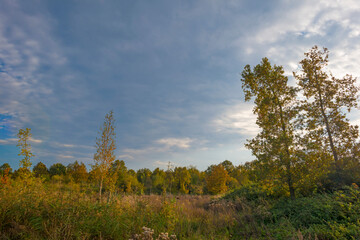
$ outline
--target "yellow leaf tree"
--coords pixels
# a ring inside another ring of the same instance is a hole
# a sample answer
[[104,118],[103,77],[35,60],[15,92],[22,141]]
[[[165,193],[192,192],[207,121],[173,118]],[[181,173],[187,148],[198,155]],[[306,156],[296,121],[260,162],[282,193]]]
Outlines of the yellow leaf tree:
[[32,164],[30,159],[34,156],[31,151],[31,146],[29,142],[32,135],[30,131],[32,130],[29,128],[24,129],[20,129],[18,134],[17,135],[19,139],[18,138],[18,143],[17,145],[20,149],[20,153],[17,155],[22,156],[23,156],[23,158],[20,162],[20,169],[22,173],[23,171],[23,175],[26,175],[30,173],[30,168]]
[[206,178],[206,185],[207,189],[210,194],[220,194],[225,192],[229,189],[228,188],[226,184],[230,179],[230,177],[228,173],[222,164],[218,164],[220,165],[214,165],[208,168],[208,174]]
[[116,134],[115,133],[115,120],[113,116],[113,111],[110,111],[105,117],[103,125],[100,129],[100,137],[96,139],[96,145],[97,151],[94,155],[95,166],[93,167],[98,169],[99,179],[100,183],[99,184],[99,198],[101,202],[102,189],[104,180],[112,164],[115,159],[115,154],[114,152],[116,148],[115,141]]

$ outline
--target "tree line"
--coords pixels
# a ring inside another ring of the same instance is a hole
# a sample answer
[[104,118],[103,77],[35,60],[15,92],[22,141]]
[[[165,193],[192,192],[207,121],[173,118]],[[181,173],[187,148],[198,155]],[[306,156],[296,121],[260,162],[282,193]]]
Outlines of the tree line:
[[[106,192],[114,194],[130,193],[141,194],[191,194],[195,195],[208,194],[216,194],[223,193],[229,190],[234,189],[245,183],[246,179],[244,179],[242,165],[234,166],[232,162],[226,160],[219,164],[208,167],[206,171],[199,171],[195,166],[185,167],[170,167],[166,170],[157,168],[152,171],[147,168],[143,168],[136,171],[132,169],[128,169],[123,160],[115,160],[110,166],[107,175],[103,180],[102,187],[102,193]],[[55,163],[48,168],[44,163],[39,162],[33,167],[31,171],[20,168],[13,171],[8,163],[3,164],[0,168],[0,175],[3,179],[6,177],[13,179],[22,178],[25,174],[36,178],[40,178],[45,182],[49,183],[78,184],[86,186],[100,187],[101,181],[101,176],[98,168],[92,168],[89,172],[84,163],[76,161],[65,166],[61,163]]]

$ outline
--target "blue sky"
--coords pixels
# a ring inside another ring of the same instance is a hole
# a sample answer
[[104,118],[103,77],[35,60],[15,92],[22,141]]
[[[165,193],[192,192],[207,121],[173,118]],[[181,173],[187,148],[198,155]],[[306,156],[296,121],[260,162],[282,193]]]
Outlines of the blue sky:
[[[16,134],[19,128],[31,127],[33,136],[32,149],[35,155],[34,164],[41,161],[48,166],[60,162],[66,165],[76,160],[92,165],[95,141],[106,113],[113,109],[116,120],[117,144],[116,156],[123,159],[128,167],[132,169],[165,167],[168,161],[180,166],[194,165],[203,170],[208,166],[228,159],[237,165],[253,159],[250,152],[244,148],[244,143],[258,132],[250,103],[244,103],[240,79],[240,73],[246,64],[255,65],[265,56],[274,64],[283,65],[288,76],[298,68],[298,63],[313,45],[326,46],[330,51],[330,69],[337,76],[348,74],[360,76],[359,60],[360,56],[360,3],[354,0],[334,1],[214,1],[112,1],[98,0],[82,1],[0,0],[0,164],[7,162],[17,169],[19,160],[16,144]],[[359,122],[360,117],[355,111],[350,118],[355,123]]]

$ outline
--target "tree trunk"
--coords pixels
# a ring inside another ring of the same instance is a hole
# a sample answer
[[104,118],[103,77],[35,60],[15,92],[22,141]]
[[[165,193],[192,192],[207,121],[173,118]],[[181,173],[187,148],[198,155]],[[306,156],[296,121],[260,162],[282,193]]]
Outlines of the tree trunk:
[[103,176],[101,176],[100,184],[99,191],[99,200],[101,203],[102,197],[102,192],[103,180]]
[[[295,189],[294,189],[292,176],[291,169],[291,157],[289,148],[288,139],[285,122],[283,117],[283,113],[282,106],[278,98],[276,96],[277,103],[279,107],[281,124],[285,147],[286,155],[286,166],[287,178],[287,182],[289,189],[290,197],[291,199],[295,199],[296,198],[295,193]],[[273,93],[275,96],[274,92]]]
[[322,97],[322,93],[321,89],[318,84],[317,75],[315,75],[317,86],[318,93],[320,104],[321,113],[324,119],[329,140],[330,145],[334,159],[335,164],[337,172],[339,170],[338,161],[338,157],[333,141],[332,135],[329,124],[328,118],[326,114]]

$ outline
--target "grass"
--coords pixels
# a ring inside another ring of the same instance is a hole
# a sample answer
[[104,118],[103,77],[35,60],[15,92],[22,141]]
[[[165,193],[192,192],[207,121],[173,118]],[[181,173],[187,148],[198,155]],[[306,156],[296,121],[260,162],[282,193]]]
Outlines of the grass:
[[360,192],[357,186],[347,187],[334,193],[320,194],[314,196],[299,198],[294,201],[285,198],[276,200],[259,189],[249,186],[233,192],[222,198],[217,197],[184,195],[176,196],[144,195],[118,195],[108,201],[105,195],[104,200],[100,203],[95,192],[88,185],[53,183],[44,183],[37,179],[25,180],[16,180],[2,186],[0,190],[0,239],[154,239],[176,239],[191,239],[360,239]]
[[178,239],[229,239],[229,227],[234,218],[234,213],[223,207],[209,205],[212,200],[211,196],[189,196],[129,195],[115,196],[112,201],[99,202],[96,193],[89,190],[87,186],[54,184],[45,184],[37,179],[32,179],[32,183],[16,180],[0,189],[0,239],[130,239],[141,233],[144,226],[154,229],[156,237],[162,233],[176,234]]

